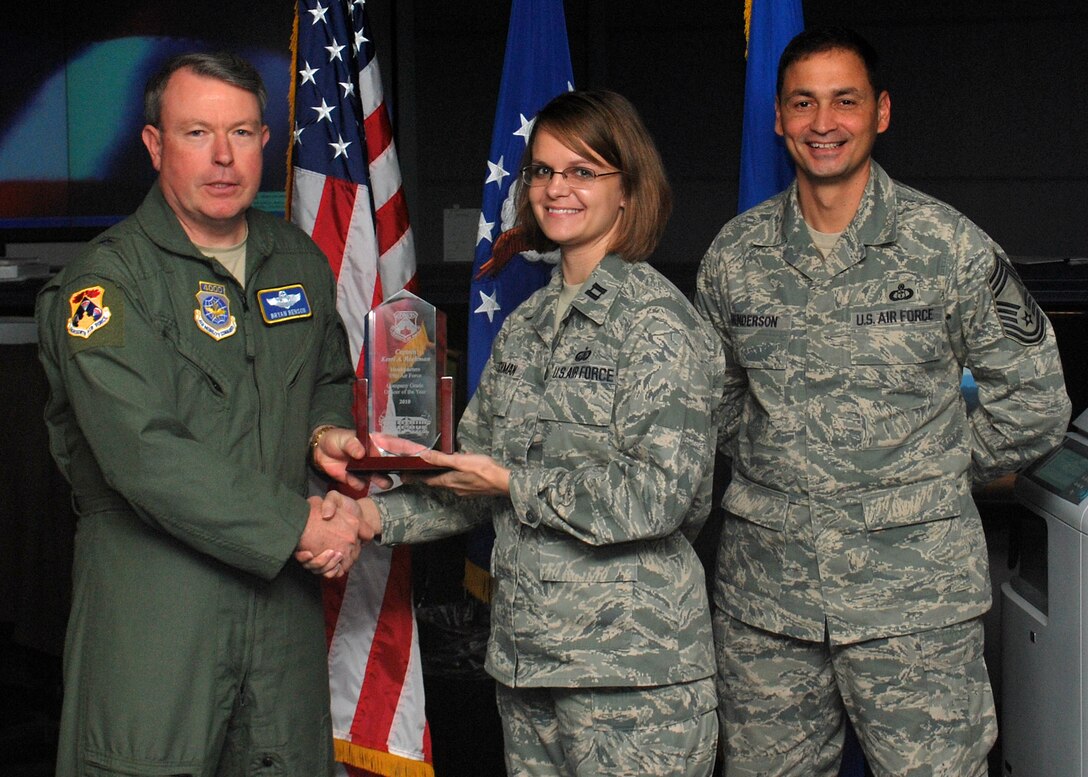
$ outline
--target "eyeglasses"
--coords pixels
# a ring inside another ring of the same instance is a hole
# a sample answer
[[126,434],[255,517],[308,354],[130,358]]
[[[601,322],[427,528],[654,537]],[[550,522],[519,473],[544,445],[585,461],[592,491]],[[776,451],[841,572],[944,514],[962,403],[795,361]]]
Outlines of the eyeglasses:
[[526,186],[535,187],[548,185],[556,174],[560,175],[570,188],[582,190],[593,188],[597,179],[613,175],[622,174],[622,171],[597,172],[586,167],[576,166],[561,170],[555,170],[545,165],[536,164],[523,167],[520,171],[520,179]]

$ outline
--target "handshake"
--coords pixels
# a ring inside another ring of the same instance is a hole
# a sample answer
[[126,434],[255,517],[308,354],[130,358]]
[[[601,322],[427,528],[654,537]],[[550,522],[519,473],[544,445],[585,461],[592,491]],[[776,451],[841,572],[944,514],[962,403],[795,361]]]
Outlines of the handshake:
[[345,575],[358,557],[362,546],[381,533],[381,518],[374,503],[370,498],[355,499],[336,491],[329,491],[323,499],[316,496],[309,497],[310,513],[295,553],[295,558],[306,570],[330,579]]
[[[310,509],[306,524],[296,548],[295,559],[309,571],[332,579],[345,575],[359,555],[362,545],[381,533],[380,516],[373,501],[365,498],[358,500],[336,491],[329,491],[323,499],[315,496],[308,498]],[[348,469],[349,462],[365,455],[365,448],[352,429],[323,425],[312,431],[310,444],[313,467],[356,492],[366,493],[367,484]],[[373,475],[370,484],[388,489],[393,483],[383,476]]]
[[[331,491],[323,498],[309,496],[310,513],[296,549],[295,558],[305,569],[330,579],[344,576],[358,557],[363,543],[369,542],[382,531],[380,514],[374,501],[366,497],[357,500],[336,491]],[[444,489],[460,497],[510,497],[510,471],[495,459],[483,454],[466,453],[446,454],[382,434],[381,447],[391,453],[417,456],[442,471],[436,473],[402,474],[403,481]],[[316,429],[310,439],[314,467],[356,492],[366,493],[367,484],[348,470],[348,462],[365,456],[366,450],[352,430],[327,426]],[[388,489],[393,483],[383,475],[371,474],[371,484]]]

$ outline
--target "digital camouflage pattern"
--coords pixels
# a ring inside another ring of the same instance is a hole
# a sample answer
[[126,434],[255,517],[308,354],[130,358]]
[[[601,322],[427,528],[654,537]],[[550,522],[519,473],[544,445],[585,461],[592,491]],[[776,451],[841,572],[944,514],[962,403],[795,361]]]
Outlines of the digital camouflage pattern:
[[[971,619],[990,607],[990,588],[983,530],[971,493],[972,485],[1017,469],[1051,449],[1065,431],[1071,411],[1052,328],[1017,278],[1002,250],[961,214],[941,202],[894,182],[875,162],[859,210],[826,261],[812,244],[797,203],[796,186],[729,222],[712,243],[698,274],[696,305],[723,338],[727,362],[721,445],[733,461],[733,478],[723,502],[727,512],[718,560],[715,601],[727,614],[769,631],[820,642],[828,632],[832,645],[921,631]],[[969,416],[959,386],[963,366],[973,370],[981,406]]]
[[514,689],[497,685],[497,703],[503,726],[507,772],[512,777],[554,775],[564,777],[708,777],[713,773],[717,752],[716,697],[712,678],[687,683],[649,688],[542,688]]
[[715,638],[719,661],[718,685],[731,701],[718,709],[722,719],[726,777],[837,777],[846,722],[839,712],[839,694],[864,745],[871,771],[879,777],[986,777],[986,757],[997,736],[997,722],[982,649],[982,624],[979,618],[929,631],[829,647],[824,643],[808,642],[766,632],[729,617],[715,617]]
[[492,519],[496,534],[491,566],[494,580],[487,670],[506,686],[646,686],[684,682],[713,675],[711,628],[702,567],[690,543],[710,512],[716,400],[721,394],[723,365],[718,340],[680,292],[653,268],[609,255],[597,266],[576,297],[553,340],[555,310],[562,279],[560,273],[509,316],[496,339],[479,386],[458,428],[462,450],[489,454],[511,469],[510,498],[471,502],[416,491],[379,496],[384,542],[416,542],[452,534]]

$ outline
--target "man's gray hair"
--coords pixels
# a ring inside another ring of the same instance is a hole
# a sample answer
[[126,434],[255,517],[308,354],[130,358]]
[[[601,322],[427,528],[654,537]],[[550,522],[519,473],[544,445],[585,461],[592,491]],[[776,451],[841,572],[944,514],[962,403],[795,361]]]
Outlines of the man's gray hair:
[[170,77],[179,70],[187,69],[199,76],[217,79],[254,94],[258,100],[262,121],[267,98],[267,91],[259,72],[246,60],[230,52],[207,53],[203,52],[194,52],[175,56],[166,62],[148,82],[144,94],[144,118],[146,124],[159,127],[161,122],[162,98]]

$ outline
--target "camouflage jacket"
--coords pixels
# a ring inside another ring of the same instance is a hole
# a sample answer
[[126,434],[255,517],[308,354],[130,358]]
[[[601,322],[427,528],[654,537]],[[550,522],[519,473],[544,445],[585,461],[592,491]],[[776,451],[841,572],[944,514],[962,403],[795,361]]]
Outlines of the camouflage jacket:
[[[961,214],[941,202],[895,182],[875,163],[859,209],[826,261],[812,243],[798,205],[795,186],[730,221],[711,244],[698,274],[696,306],[715,326],[725,346],[727,369],[720,442],[733,461],[733,477],[723,501],[726,514],[718,560],[715,601],[733,616],[761,628],[806,639],[823,640],[825,624],[833,642],[844,643],[938,627],[976,616],[989,608],[990,590],[984,534],[971,494],[972,484],[1015,470],[1054,447],[1067,427],[1070,411],[1052,327],[1022,285],[1003,251]],[[963,366],[971,368],[979,388],[980,407],[969,415],[959,385]]]
[[724,367],[717,338],[681,293],[646,263],[630,264],[611,254],[598,265],[573,302],[553,340],[554,320],[561,279],[559,272],[505,321],[458,432],[462,450],[489,454],[511,469],[509,498],[480,501],[455,500],[420,491],[395,492],[378,498],[383,517],[383,543],[420,541],[448,535],[490,519],[496,534],[491,564],[494,581],[487,671],[509,686],[621,686],[670,684],[708,677],[713,673],[712,640],[704,572],[690,543],[709,513],[716,427],[713,416]]

